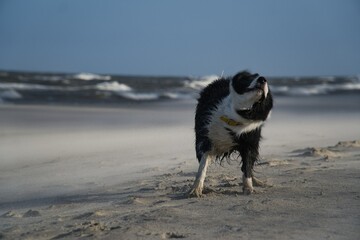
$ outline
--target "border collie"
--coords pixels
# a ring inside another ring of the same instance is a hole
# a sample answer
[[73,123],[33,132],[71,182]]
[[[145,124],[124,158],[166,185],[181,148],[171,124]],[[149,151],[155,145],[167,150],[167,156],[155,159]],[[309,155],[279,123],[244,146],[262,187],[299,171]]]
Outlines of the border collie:
[[215,81],[201,91],[196,110],[195,121],[196,147],[196,155],[200,164],[194,184],[189,192],[189,196],[201,197],[205,178],[208,165],[215,160],[222,160],[229,157],[233,153],[237,153],[241,156],[243,177],[243,190],[244,194],[251,194],[254,190],[253,185],[260,185],[264,184],[253,176],[253,170],[254,164],[259,158],[259,144],[261,137],[261,129],[265,121],[269,115],[273,105],[273,99],[266,79],[258,74],[252,74],[247,71],[243,71],[230,78],[221,78]]

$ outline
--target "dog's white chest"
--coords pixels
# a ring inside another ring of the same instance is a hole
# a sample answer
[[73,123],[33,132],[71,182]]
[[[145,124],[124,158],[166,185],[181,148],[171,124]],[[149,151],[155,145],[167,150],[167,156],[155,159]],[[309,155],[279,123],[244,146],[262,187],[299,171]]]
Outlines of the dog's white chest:
[[234,141],[234,139],[229,132],[224,126],[223,122],[219,120],[213,120],[209,125],[209,135],[208,135],[212,143],[213,151],[216,153],[225,153],[231,150],[236,144]]
[[[252,131],[259,127],[263,124],[263,121],[254,121],[243,119],[234,112],[229,104],[229,98],[225,98],[219,106],[213,113],[208,125],[208,136],[212,143],[212,150],[214,154],[219,154],[226,153],[232,150],[238,143],[235,139],[235,136],[239,136],[244,133]],[[221,117],[225,115],[235,119],[242,124],[238,126],[230,126],[225,122],[221,120]]]

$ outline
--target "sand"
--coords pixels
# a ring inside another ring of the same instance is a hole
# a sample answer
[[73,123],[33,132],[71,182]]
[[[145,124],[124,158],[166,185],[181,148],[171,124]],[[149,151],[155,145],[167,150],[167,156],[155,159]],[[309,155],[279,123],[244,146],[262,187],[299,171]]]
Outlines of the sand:
[[174,102],[105,107],[13,105],[0,105],[0,239],[166,239],[175,238],[198,239],[357,239],[360,235],[360,130],[359,125],[360,111],[352,97],[337,97],[299,98],[277,98],[271,118],[265,127],[261,151],[262,160],[256,167],[256,176],[267,183],[268,187],[256,187],[256,194],[242,195],[240,165],[235,161],[223,166],[211,165],[205,183],[205,195],[201,198],[187,198],[186,194],[193,182],[198,165],[195,157],[193,128],[194,102]]

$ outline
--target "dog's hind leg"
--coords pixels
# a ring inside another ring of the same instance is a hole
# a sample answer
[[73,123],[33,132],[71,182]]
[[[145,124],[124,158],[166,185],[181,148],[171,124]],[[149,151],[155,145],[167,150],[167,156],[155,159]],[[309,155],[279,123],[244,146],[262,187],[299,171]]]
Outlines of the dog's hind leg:
[[211,158],[208,153],[204,153],[202,157],[200,163],[198,171],[196,177],[195,181],[191,189],[188,194],[188,197],[201,197],[207,170],[209,163],[210,165],[211,159]]
[[247,174],[243,174],[243,190],[244,194],[250,194],[254,192],[252,177],[249,177],[245,175]]
[[[242,167],[241,169],[243,173],[243,190],[244,194],[250,194],[254,192],[253,181],[253,169],[254,163],[258,157],[258,153],[257,148],[253,148],[248,145],[246,147],[241,150],[242,163]],[[258,183],[258,182],[256,178],[254,183]]]

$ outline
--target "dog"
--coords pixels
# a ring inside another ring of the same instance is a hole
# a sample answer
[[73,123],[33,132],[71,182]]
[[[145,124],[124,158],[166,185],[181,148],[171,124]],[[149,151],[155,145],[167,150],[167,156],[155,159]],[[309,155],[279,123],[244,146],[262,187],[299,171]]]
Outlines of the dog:
[[269,117],[273,104],[273,98],[268,85],[266,78],[257,74],[253,74],[248,71],[243,71],[238,73],[231,78],[221,78],[211,83],[201,91],[196,109],[195,120],[195,131],[196,139],[195,143],[196,155],[199,162],[199,167],[194,184],[188,193],[189,197],[200,197],[202,193],[208,165],[215,160],[222,160],[229,157],[234,153],[238,153],[241,157],[243,178],[243,190],[244,194],[250,194],[254,192],[253,185],[264,185],[261,181],[254,177],[253,172],[254,163],[259,159],[259,143],[261,139],[261,130],[264,123]]

